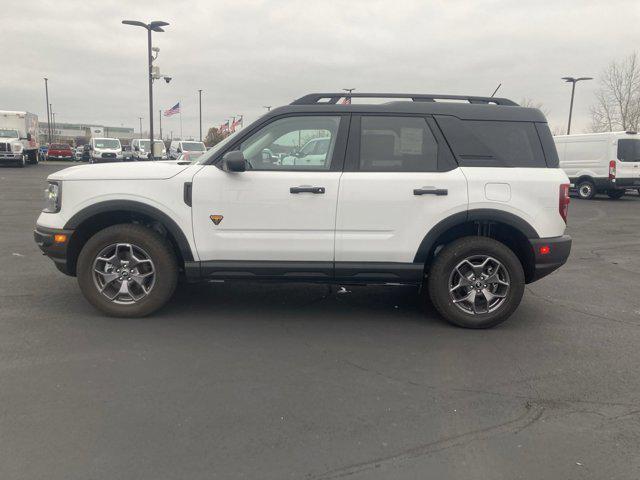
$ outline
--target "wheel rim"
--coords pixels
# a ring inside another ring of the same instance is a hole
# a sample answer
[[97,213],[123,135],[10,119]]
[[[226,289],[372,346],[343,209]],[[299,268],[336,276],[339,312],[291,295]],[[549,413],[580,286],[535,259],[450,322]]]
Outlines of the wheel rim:
[[93,263],[93,279],[98,291],[111,302],[124,305],[136,303],[147,297],[155,285],[156,275],[155,266],[149,254],[139,246],[129,243],[116,243],[105,247],[96,257]]
[[502,263],[493,257],[485,255],[475,255],[466,258],[455,266],[450,274],[448,286],[450,298],[455,306],[466,313],[474,315],[490,313],[501,307],[505,302],[510,289],[510,278],[507,270]]
[[587,184],[581,184],[579,188],[579,193],[581,197],[585,197],[585,198],[590,196],[592,192],[592,188],[591,185]]

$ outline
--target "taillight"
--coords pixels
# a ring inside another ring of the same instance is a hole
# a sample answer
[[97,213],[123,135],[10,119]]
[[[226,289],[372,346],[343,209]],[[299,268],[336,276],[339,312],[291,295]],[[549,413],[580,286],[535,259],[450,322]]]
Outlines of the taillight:
[[569,190],[570,184],[561,184],[559,190],[559,212],[566,225],[568,218],[568,208],[570,203]]
[[609,164],[609,171],[608,176],[610,181],[611,180],[615,179],[616,175],[616,162],[615,160],[611,160]]

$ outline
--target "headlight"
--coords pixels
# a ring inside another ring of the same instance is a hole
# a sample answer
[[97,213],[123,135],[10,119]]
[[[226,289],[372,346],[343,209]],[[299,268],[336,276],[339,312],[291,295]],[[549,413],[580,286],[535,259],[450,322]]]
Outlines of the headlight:
[[42,211],[46,213],[56,213],[60,211],[61,203],[61,186],[60,182],[49,181],[48,186],[45,190],[45,198],[44,207]]
[[22,144],[13,144],[12,147],[12,151],[16,153],[22,152],[23,148]]

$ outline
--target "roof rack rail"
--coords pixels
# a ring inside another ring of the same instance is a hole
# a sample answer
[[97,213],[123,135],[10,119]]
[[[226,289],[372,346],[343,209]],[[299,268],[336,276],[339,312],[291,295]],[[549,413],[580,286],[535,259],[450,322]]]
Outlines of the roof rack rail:
[[312,93],[299,98],[291,103],[291,105],[333,104],[335,104],[342,98],[389,98],[410,99],[415,102],[434,102],[438,100],[462,100],[472,104],[494,104],[504,106],[518,106],[518,104],[506,98],[476,96],[456,95],[424,94],[374,93]]

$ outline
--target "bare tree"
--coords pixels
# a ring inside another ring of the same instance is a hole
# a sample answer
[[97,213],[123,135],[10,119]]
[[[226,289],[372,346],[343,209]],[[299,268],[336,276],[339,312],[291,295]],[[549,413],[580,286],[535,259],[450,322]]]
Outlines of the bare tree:
[[600,86],[596,93],[596,103],[591,107],[592,127],[593,132],[621,130],[632,130],[637,131],[640,126],[640,60],[635,52],[621,61],[614,61],[604,70],[600,79]]
[[542,111],[542,112],[545,116],[549,116],[550,110],[544,106],[545,105],[541,102],[534,101],[533,99],[526,97],[525,97],[520,100],[519,105],[523,107],[532,108],[536,108]]

